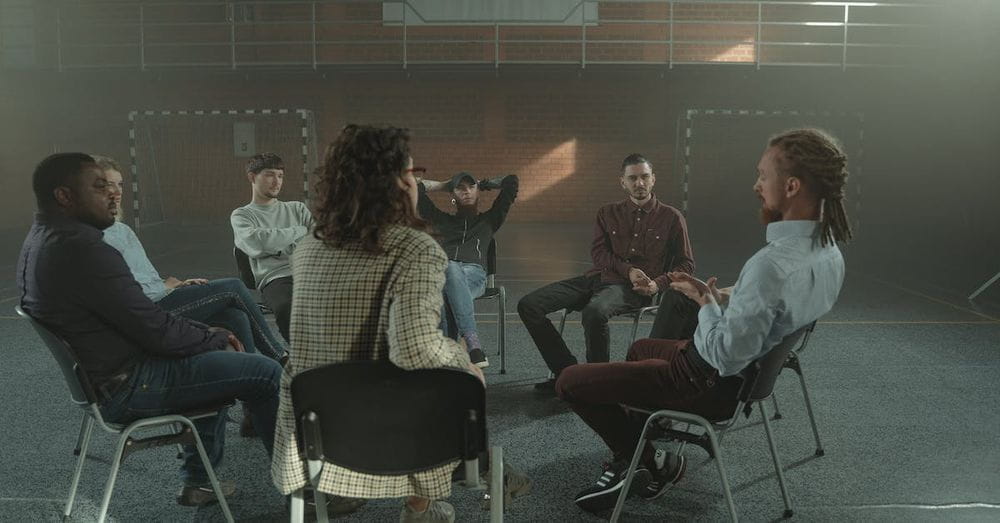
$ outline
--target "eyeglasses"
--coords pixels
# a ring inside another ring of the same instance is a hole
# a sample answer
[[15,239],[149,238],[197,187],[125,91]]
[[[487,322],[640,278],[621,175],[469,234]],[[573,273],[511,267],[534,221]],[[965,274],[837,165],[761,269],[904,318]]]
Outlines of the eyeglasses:
[[423,167],[414,167],[412,168],[405,169],[404,168],[403,173],[413,174],[420,173],[425,173],[427,172],[427,168]]

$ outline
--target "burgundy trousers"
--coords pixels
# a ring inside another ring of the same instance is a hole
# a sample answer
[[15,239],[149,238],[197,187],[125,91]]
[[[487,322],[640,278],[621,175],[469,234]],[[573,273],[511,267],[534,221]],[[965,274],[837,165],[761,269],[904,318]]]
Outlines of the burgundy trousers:
[[637,445],[645,419],[627,415],[621,404],[654,410],[669,409],[698,414],[710,420],[728,419],[733,413],[742,379],[736,376],[721,378],[716,370],[705,368],[697,354],[687,354],[688,350],[695,351],[689,340],[642,339],[635,342],[630,348],[625,362],[576,364],[567,368],[560,373],[556,386],[557,393],[604,441],[613,453],[615,460],[629,459]]

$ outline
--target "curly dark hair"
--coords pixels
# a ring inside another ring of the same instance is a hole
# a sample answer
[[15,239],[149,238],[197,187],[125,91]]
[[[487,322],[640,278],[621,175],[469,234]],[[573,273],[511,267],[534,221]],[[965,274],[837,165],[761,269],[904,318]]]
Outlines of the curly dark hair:
[[397,183],[410,158],[409,140],[410,136],[408,129],[349,124],[327,148],[323,167],[317,170],[318,177],[314,202],[316,224],[314,234],[316,238],[333,247],[339,247],[359,242],[363,249],[374,254],[382,254],[381,239],[389,225],[403,225],[426,231],[429,224],[420,218],[405,191]]
[[822,245],[851,241],[853,235],[844,204],[845,196],[844,189],[848,178],[847,157],[837,140],[827,132],[813,128],[806,128],[786,131],[770,138],[768,145],[779,149],[780,153],[778,164],[779,172],[786,176],[797,177],[816,195],[821,199],[821,230],[820,237]]

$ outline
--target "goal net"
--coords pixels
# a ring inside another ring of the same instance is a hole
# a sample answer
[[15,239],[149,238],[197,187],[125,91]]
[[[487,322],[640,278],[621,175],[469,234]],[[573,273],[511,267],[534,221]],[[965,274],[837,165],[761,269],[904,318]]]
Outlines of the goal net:
[[245,172],[245,164],[254,154],[268,152],[277,153],[284,161],[285,176],[280,198],[284,200],[304,200],[307,195],[306,177],[317,164],[315,125],[311,111],[299,109],[255,110],[137,111],[130,113],[131,126],[130,133],[131,174],[126,181],[127,218],[136,230],[163,225],[210,225],[227,224],[232,210],[250,201],[250,187]]

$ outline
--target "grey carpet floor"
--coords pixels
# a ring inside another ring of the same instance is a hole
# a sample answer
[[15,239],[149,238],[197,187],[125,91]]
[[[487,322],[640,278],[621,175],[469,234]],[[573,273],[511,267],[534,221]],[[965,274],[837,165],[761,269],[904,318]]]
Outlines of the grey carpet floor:
[[[783,417],[773,424],[797,518],[806,521],[1000,521],[1000,387],[1000,322],[995,312],[976,310],[958,299],[900,285],[901,279],[875,277],[854,269],[849,259],[849,277],[837,306],[820,324],[802,359],[827,455],[817,458],[797,379],[787,370],[776,387]],[[543,241],[514,227],[504,231],[499,279],[507,288],[507,374],[499,375],[499,358],[490,353],[488,413],[492,444],[502,445],[509,462],[533,479],[532,492],[507,508],[507,521],[599,521],[607,518],[581,512],[572,502],[573,494],[596,479],[608,454],[599,439],[559,400],[535,396],[530,385],[545,378],[547,371],[514,311],[517,299],[546,282],[576,274],[587,268],[587,227],[566,230],[553,226]],[[0,280],[0,331],[4,363],[0,367],[0,521],[59,521],[75,461],[72,452],[82,413],[70,403],[59,371],[28,325],[12,316],[16,295],[12,279]],[[175,505],[178,462],[170,448],[139,453],[125,460],[110,508],[112,521],[222,521],[218,506],[191,509]],[[780,520],[782,504],[759,416],[756,412],[724,440],[723,452],[740,518],[747,521]],[[714,463],[700,449],[688,447],[689,466],[684,480],[655,502],[629,501],[625,521],[720,521],[728,518]],[[228,428],[225,460],[219,475],[236,482],[239,490],[228,501],[238,521],[287,521],[283,498],[271,486],[268,460],[258,440],[239,438],[237,423]],[[149,231],[143,239],[163,275],[220,277],[233,275],[224,228],[187,234],[180,243],[175,233]],[[83,474],[72,521],[90,521],[96,518],[115,440],[96,433]],[[479,508],[480,494],[456,486],[451,498],[461,521],[488,521],[488,514]],[[399,500],[375,500],[343,521],[392,521],[398,519]],[[495,302],[479,303],[482,341],[495,351]],[[612,358],[621,359],[628,344],[629,322],[612,322]],[[568,321],[566,339],[581,358],[583,338],[578,315]]]

